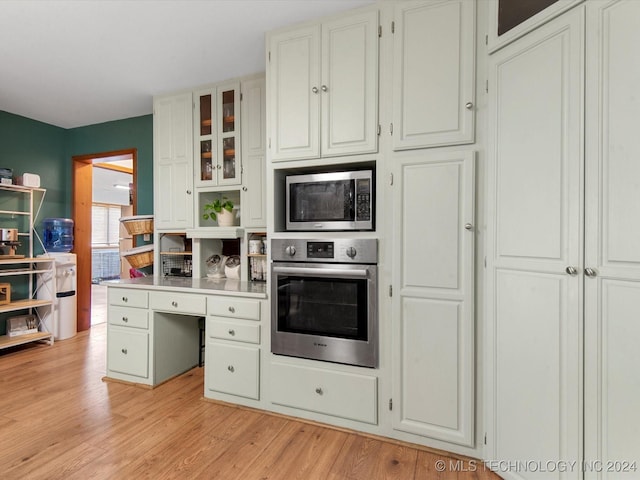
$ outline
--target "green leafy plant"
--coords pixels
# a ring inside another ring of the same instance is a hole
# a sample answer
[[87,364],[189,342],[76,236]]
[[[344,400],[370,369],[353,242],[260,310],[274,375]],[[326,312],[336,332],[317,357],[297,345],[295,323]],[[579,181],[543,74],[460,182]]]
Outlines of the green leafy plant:
[[206,203],[203,208],[204,212],[202,216],[205,220],[209,219],[213,220],[217,220],[217,214],[221,213],[223,209],[229,212],[232,212],[234,206],[233,202],[225,197],[222,197],[222,199],[216,199],[209,203]]

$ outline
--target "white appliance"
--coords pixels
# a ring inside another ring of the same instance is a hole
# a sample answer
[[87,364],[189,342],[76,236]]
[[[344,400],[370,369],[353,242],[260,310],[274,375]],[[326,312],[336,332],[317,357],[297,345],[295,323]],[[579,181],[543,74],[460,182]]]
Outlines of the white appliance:
[[38,275],[37,296],[40,300],[54,296],[54,307],[40,317],[46,329],[54,334],[55,340],[63,340],[75,336],[77,332],[77,295],[76,254],[51,252],[40,256],[53,258],[55,266],[53,276],[48,273]]

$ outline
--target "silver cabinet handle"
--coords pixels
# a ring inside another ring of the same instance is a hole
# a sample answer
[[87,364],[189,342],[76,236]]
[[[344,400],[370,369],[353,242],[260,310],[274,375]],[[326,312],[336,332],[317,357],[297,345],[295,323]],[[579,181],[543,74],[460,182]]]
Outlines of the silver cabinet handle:
[[122,351],[121,352],[126,355],[128,352],[129,351],[125,348],[124,348],[120,350]]
[[318,387],[315,390],[315,392],[319,395],[323,395],[323,391],[322,388]]
[[228,307],[229,312],[234,313],[235,313],[235,308],[233,306],[229,306],[231,307]]
[[571,266],[567,266],[565,270],[567,274],[573,276],[577,275],[578,271],[576,267]]
[[217,170],[218,168],[220,170],[222,167],[219,163],[217,166]]
[[326,85],[322,85],[321,88],[321,89],[323,92],[327,92],[328,89]]
[[128,321],[128,317],[123,316],[122,319],[123,322],[127,323]]
[[128,301],[128,297],[122,297],[122,301],[125,303],[129,302]]
[[247,187],[245,186],[246,187],[242,187],[242,189],[245,193],[247,191]]
[[231,329],[228,330],[229,335],[234,336],[235,336],[235,330]]
[[466,223],[464,226],[465,229],[467,230],[471,230],[473,229],[473,225],[470,223]]
[[191,190],[186,190],[186,193],[189,195],[191,195],[192,191],[191,193]]
[[319,90],[318,89],[318,88],[314,86],[312,89],[312,92],[315,94],[317,94]]
[[468,102],[465,104],[465,108],[471,110],[473,108],[473,104],[472,102]]
[[589,268],[585,268],[584,271],[585,275],[592,278],[597,276],[597,272],[595,269]]
[[227,368],[229,372],[233,373],[235,370],[235,368],[231,365],[230,364]]
[[178,303],[176,301],[172,301],[171,304],[172,306],[177,308],[178,307]]

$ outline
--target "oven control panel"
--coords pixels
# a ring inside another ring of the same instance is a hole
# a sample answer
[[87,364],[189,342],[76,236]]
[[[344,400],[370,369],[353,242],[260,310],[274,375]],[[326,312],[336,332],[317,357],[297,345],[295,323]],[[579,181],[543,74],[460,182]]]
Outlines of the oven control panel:
[[331,240],[307,239],[271,239],[271,254],[273,262],[284,261],[317,262],[330,263],[345,263],[376,264],[378,260],[377,239],[365,238],[366,239],[335,239]]

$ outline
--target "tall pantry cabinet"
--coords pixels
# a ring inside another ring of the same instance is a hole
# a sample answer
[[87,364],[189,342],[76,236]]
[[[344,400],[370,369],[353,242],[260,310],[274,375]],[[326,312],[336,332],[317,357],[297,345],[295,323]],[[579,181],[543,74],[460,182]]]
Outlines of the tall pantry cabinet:
[[475,444],[475,376],[474,279],[475,237],[475,154],[473,147],[437,148],[446,145],[470,144],[474,142],[475,28],[475,3],[464,0],[397,2],[394,9],[393,29],[393,90],[391,152],[388,162],[394,180],[390,187],[394,206],[392,270],[392,328],[393,396],[392,425],[395,430],[446,442],[437,446],[449,449],[452,444],[473,448]]
[[[637,90],[640,79],[640,62],[628,45],[640,43],[640,35],[632,19],[640,18],[640,2],[624,1],[587,1],[489,56],[490,136],[487,279],[486,396],[487,442],[485,458],[510,460],[583,461],[585,467],[546,473],[547,478],[633,479],[632,462],[640,463],[640,378],[635,373],[640,365],[637,341],[640,336],[640,228],[636,219],[640,218],[640,140],[630,129],[640,114]],[[539,478],[541,472],[506,472],[506,478]]]

